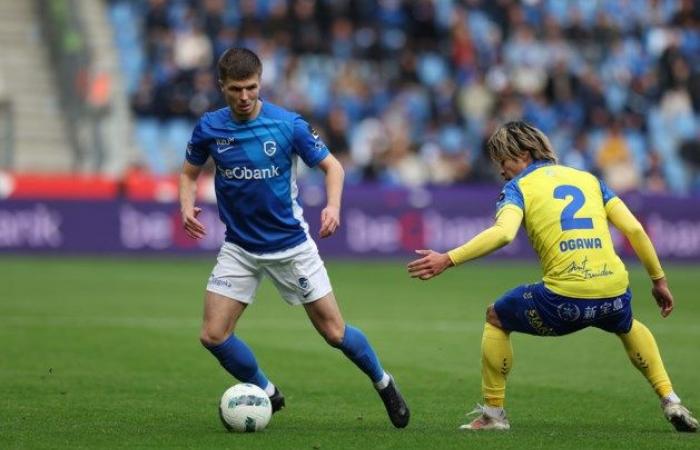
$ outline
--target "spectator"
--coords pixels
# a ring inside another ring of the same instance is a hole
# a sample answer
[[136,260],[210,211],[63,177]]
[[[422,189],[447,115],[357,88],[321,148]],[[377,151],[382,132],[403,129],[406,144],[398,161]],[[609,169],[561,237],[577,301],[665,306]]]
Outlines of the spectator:
[[638,187],[640,182],[638,175],[635,169],[629,144],[623,133],[622,127],[620,122],[616,120],[605,130],[603,139],[601,144],[597,151],[596,165],[601,174],[604,181],[616,192],[626,192]]
[[[415,185],[491,180],[490,164],[482,158],[481,144],[494,124],[526,118],[547,132],[573,165],[624,175],[623,189],[638,187],[688,193],[694,187],[693,177],[679,157],[680,145],[697,135],[700,122],[700,39],[697,3],[691,0],[594,2],[585,0],[520,2],[513,0],[408,1],[393,0],[112,0],[113,19],[141,26],[141,49],[124,49],[125,55],[144,54],[141,77],[141,85],[134,89],[132,101],[138,141],[144,146],[155,139],[173,156],[183,151],[174,145],[182,129],[191,128],[191,119],[218,105],[213,94],[217,89],[211,66],[223,49],[233,46],[251,46],[264,60],[263,84],[269,101],[280,101],[310,116],[332,143],[331,149],[356,176],[348,177],[348,182],[374,181]],[[158,173],[173,169],[146,149],[145,158],[151,170]],[[144,17],[138,17],[138,9],[123,6],[139,4]],[[657,177],[653,183],[642,182],[644,176]],[[412,170],[422,164],[428,172]],[[123,47],[137,42],[125,41]]]

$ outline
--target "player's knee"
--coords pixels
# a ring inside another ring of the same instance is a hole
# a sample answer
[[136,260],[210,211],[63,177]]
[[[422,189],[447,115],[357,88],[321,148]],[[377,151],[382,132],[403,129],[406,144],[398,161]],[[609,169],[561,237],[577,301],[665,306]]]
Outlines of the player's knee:
[[224,331],[203,327],[200,333],[200,341],[203,346],[208,347],[212,347],[220,344],[226,340],[229,334]]
[[486,314],[486,321],[490,324],[499,328],[502,328],[501,323],[496,312],[495,308],[493,304],[492,304],[487,307]]
[[344,337],[344,324],[330,323],[324,326],[320,331],[323,337],[328,344],[334,347],[338,347],[342,344]]

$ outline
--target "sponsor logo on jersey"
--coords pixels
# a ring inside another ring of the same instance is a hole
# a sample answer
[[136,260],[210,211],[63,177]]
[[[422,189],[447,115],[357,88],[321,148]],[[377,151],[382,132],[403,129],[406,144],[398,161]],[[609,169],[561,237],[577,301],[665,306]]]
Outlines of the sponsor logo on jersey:
[[225,138],[218,138],[216,139],[217,151],[219,154],[224,153],[224,152],[233,148],[234,138],[232,137],[229,137]]
[[217,167],[220,174],[226,178],[230,179],[247,180],[257,180],[273,178],[279,176],[280,176],[280,168],[274,164],[264,168],[257,168],[253,169],[246,167],[237,166],[232,168],[225,168]]
[[219,146],[225,146],[233,144],[233,143],[235,139],[234,137],[228,137],[224,138],[217,138],[216,141],[216,145]]

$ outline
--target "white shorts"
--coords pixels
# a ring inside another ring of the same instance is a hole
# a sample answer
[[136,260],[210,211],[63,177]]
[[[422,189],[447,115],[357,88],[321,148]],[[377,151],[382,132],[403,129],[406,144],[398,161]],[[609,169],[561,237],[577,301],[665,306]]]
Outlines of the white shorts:
[[264,275],[269,275],[283,299],[291,305],[310,303],[323,297],[332,291],[331,284],[326,269],[313,240],[309,239],[298,246],[280,252],[265,254],[257,254],[251,253],[234,244],[225,241],[217,257],[217,263],[210,276],[207,285],[207,290],[248,304],[254,301],[257,289]]

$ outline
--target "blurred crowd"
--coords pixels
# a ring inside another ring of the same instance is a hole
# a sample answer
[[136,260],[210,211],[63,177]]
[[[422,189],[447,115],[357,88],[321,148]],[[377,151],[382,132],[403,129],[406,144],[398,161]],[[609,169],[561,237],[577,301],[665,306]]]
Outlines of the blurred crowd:
[[218,56],[230,46],[244,46],[257,51],[264,63],[262,97],[303,114],[322,134],[331,151],[344,163],[349,183],[374,182],[391,185],[420,186],[493,181],[497,175],[485,152],[485,141],[496,125],[521,118],[548,133],[564,164],[595,172],[617,191],[639,190],[680,193],[700,193],[700,0],[154,0],[110,0],[109,9],[135,120],[135,135],[148,169],[158,174],[178,171],[194,122],[203,112],[223,106],[214,69]]

